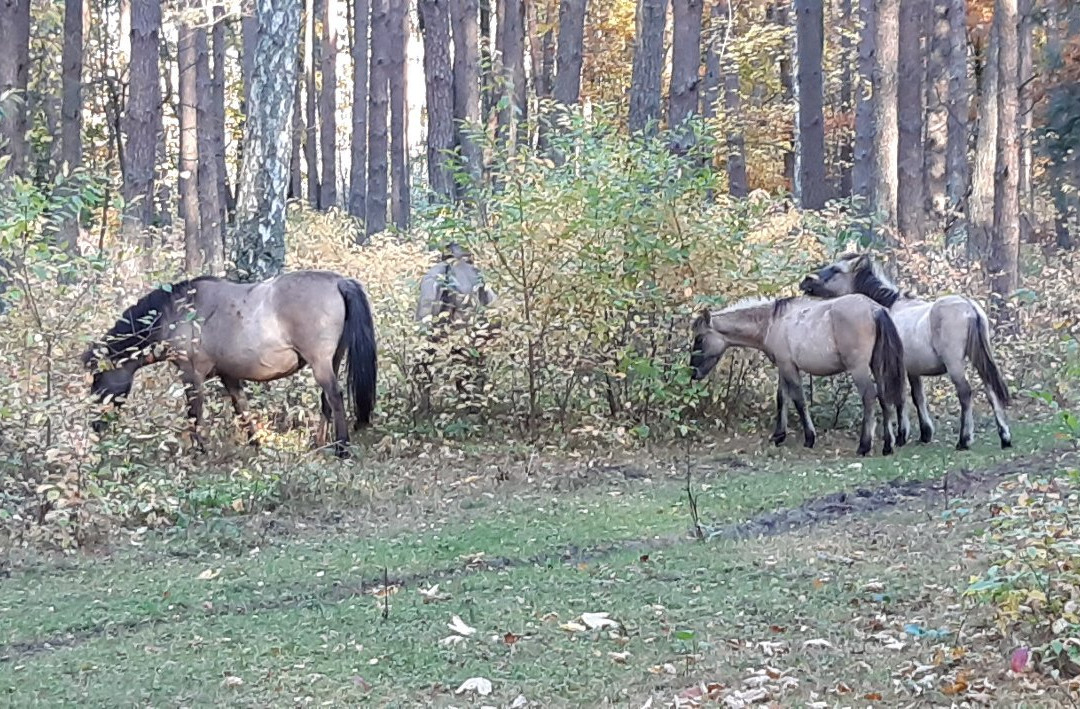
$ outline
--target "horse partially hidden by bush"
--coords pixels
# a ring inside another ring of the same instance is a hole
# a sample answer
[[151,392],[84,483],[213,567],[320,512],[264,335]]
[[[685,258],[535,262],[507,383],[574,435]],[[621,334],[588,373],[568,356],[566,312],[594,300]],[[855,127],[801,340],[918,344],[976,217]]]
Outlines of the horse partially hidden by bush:
[[[270,381],[293,375],[307,363],[322,391],[322,413],[335,427],[335,455],[347,457],[348,434],[343,393],[336,376],[347,352],[347,385],[359,429],[370,423],[376,392],[377,356],[374,325],[369,303],[360,283],[332,272],[307,270],[287,273],[257,284],[240,284],[205,276],[155,289],[126,310],[100,342],[91,346],[82,356],[83,365],[94,373],[90,391],[102,401],[114,400],[120,403],[129,394],[136,370],[156,362],[170,361],[178,368],[186,389],[193,441],[204,450],[201,434],[204,381],[217,376],[231,397],[236,414],[245,419],[247,404],[241,381]],[[254,424],[247,420],[248,436],[254,436]],[[96,421],[95,430],[103,430],[104,422]]]
[[[948,374],[956,390],[961,405],[961,427],[956,449],[965,450],[971,446],[973,439],[972,390],[965,373],[966,360],[970,359],[983,382],[996,422],[1002,449],[1012,447],[1012,437],[1004,411],[1010,399],[1007,385],[993,357],[987,316],[981,307],[969,298],[957,295],[945,296],[932,301],[922,300],[902,291],[889,281],[869,254],[849,254],[805,277],[800,285],[802,291],[813,296],[832,298],[853,293],[863,294],[889,309],[904,344],[906,372],[920,423],[920,440],[926,444],[932,439],[934,428],[920,377]],[[902,412],[900,426],[905,435],[909,428],[907,416]]]
[[801,381],[801,372],[823,377],[849,371],[862,398],[863,418],[857,453],[864,456],[871,450],[875,425],[873,405],[876,398],[883,412],[883,455],[891,454],[895,445],[904,445],[906,438],[901,431],[896,439],[891,424],[894,413],[901,416],[904,403],[903,371],[903,345],[887,310],[864,296],[853,295],[833,300],[798,297],[777,300],[753,298],[741,301],[716,312],[705,310],[691,323],[694,340],[690,363],[695,381],[707,376],[729,347],[748,347],[760,350],[778,367],[777,416],[773,439],[778,445],[786,439],[788,399],[793,401],[803,427],[806,448],[815,446],[816,434],[805,405]]

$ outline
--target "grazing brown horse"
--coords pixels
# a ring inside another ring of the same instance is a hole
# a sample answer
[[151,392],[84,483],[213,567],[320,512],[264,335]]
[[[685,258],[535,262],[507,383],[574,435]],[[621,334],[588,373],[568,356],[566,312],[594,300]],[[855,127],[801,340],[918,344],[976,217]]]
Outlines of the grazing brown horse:
[[[368,300],[359,282],[331,272],[306,270],[286,273],[261,283],[240,284],[213,277],[200,277],[153,290],[127,309],[102,340],[83,353],[83,363],[94,374],[90,392],[102,400],[122,401],[130,391],[136,370],[156,362],[170,360],[179,370],[186,388],[194,442],[202,450],[203,382],[217,376],[230,395],[236,413],[244,419],[247,405],[241,381],[269,381],[291,376],[307,363],[322,391],[322,413],[335,427],[335,454],[347,458],[348,435],[344,397],[336,375],[347,352],[347,382],[358,429],[370,423],[376,392],[377,356],[374,326]],[[254,434],[253,423],[247,421],[249,436]],[[94,429],[102,431],[104,424],[98,421]]]
[[[984,384],[987,396],[994,413],[1002,449],[1012,447],[1012,438],[1005,412],[1009,399],[1008,388],[993,356],[987,316],[981,307],[969,298],[956,295],[945,296],[932,301],[922,300],[902,291],[890,282],[870,254],[848,254],[803,279],[800,288],[809,295],[828,298],[854,293],[863,294],[888,308],[904,343],[905,367],[920,424],[920,440],[926,444],[932,439],[934,428],[920,377],[948,374],[956,390],[961,406],[961,429],[956,447],[959,451],[969,449],[973,440],[972,390],[965,373],[966,360],[971,361]],[[909,427],[906,413],[901,413],[901,429],[906,433]]]
[[[695,381],[707,376],[729,347],[748,347],[760,350],[778,367],[780,380],[777,392],[777,417],[773,440],[779,445],[786,437],[786,401],[792,400],[802,423],[806,447],[814,447],[816,433],[805,407],[801,379],[802,371],[815,376],[829,376],[845,372],[851,373],[863,402],[863,422],[857,453],[864,456],[871,450],[875,425],[873,406],[875,397],[882,409],[884,438],[883,455],[893,453],[894,437],[891,422],[893,410],[903,407],[903,345],[886,309],[861,295],[833,300],[822,300],[803,297],[780,299],[747,299],[715,312],[705,310],[693,322],[694,345],[690,362]],[[905,440],[901,438],[896,443],[903,446]]]

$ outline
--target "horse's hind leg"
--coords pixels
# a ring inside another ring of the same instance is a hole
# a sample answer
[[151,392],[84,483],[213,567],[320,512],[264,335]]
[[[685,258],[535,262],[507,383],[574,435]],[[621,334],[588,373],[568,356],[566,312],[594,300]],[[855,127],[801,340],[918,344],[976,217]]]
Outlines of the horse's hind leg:
[[787,402],[784,392],[784,383],[782,377],[778,377],[776,396],[776,420],[774,430],[771,439],[777,446],[781,445],[786,439],[787,433]]
[[231,398],[235,413],[240,420],[247,434],[249,445],[257,446],[256,435],[256,428],[253,420],[248,411],[246,396],[240,380],[225,376],[219,375],[220,380]]
[[[863,409],[863,417],[859,444],[857,450],[858,456],[865,456],[872,450],[874,429],[876,424],[873,409],[875,400],[878,399],[877,388],[869,371],[858,374],[853,373],[853,378],[862,401]],[[886,424],[885,429],[887,435],[889,430]]]
[[1004,406],[990,386],[986,386],[985,390],[994,413],[1002,449],[1012,448],[1011,432],[1007,420]]
[[316,381],[323,390],[323,402],[328,402],[335,430],[335,454],[340,458],[348,458],[348,451],[347,446],[349,441],[343,393],[337,378],[333,370],[332,363],[327,361],[310,364]]
[[188,405],[188,411],[191,422],[190,431],[194,447],[201,452],[206,452],[205,443],[200,433],[203,422],[203,406],[204,402],[203,383],[203,378],[195,372],[182,370],[182,379],[185,386],[185,393]]
[[816,441],[816,432],[805,406],[804,394],[802,389],[799,371],[781,371],[781,381],[788,399],[792,401],[799,416],[804,434],[804,447],[813,448]]
[[909,381],[913,403],[915,404],[916,409],[919,420],[920,432],[920,442],[925,443],[930,443],[934,433],[934,427],[928,407],[921,377],[916,375],[909,375]]
[[964,362],[962,358],[949,358],[946,362],[947,372],[956,389],[961,409],[961,428],[956,448],[958,450],[968,450],[973,442],[973,433],[974,429],[972,407],[972,389],[965,374]]

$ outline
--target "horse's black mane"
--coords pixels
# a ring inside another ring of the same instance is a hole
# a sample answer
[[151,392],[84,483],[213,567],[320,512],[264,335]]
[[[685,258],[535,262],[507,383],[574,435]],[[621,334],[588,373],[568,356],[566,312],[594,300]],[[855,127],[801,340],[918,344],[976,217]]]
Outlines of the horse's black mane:
[[[133,305],[127,308],[109,331],[105,335],[99,346],[104,347],[109,359],[114,360],[124,355],[141,350],[161,340],[161,330],[160,326],[163,315],[170,311],[178,300],[186,298],[198,283],[221,280],[212,276],[200,276],[155,289],[141,298]],[[97,356],[92,346],[83,356],[86,365]]]
[[773,317],[780,317],[790,304],[797,296],[790,296],[776,299],[773,305],[772,314]]
[[900,289],[884,280],[878,275],[875,268],[870,264],[855,271],[853,281],[855,292],[863,294],[887,308],[891,308],[903,294]]

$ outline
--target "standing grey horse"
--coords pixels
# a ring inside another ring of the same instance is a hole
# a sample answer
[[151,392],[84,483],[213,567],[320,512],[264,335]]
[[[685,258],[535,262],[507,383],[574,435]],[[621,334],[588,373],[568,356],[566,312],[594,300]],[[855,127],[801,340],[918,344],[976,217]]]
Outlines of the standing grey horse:
[[[893,411],[903,407],[903,345],[886,309],[860,294],[827,301],[803,297],[776,300],[750,298],[715,312],[705,310],[692,323],[694,342],[690,363],[695,381],[707,376],[729,347],[749,347],[763,351],[779,370],[780,382],[777,393],[777,417],[773,440],[779,445],[786,437],[786,401],[792,400],[802,423],[806,447],[813,447],[817,435],[805,407],[801,381],[802,371],[818,377],[850,372],[861,395],[863,406],[862,428],[857,453],[865,456],[872,447],[874,428],[873,404],[875,397],[882,409],[884,438],[883,455],[893,453],[894,437],[890,421]],[[906,440],[902,436],[895,443],[902,446]]]
[[[335,426],[335,454],[347,458],[348,434],[343,393],[336,375],[347,352],[347,382],[358,429],[370,424],[376,394],[377,356],[374,325],[368,301],[360,283],[332,272],[307,270],[286,273],[261,283],[240,284],[213,277],[201,277],[155,289],[126,310],[101,341],[83,353],[83,365],[94,374],[90,392],[101,400],[123,401],[130,392],[136,370],[157,362],[169,360],[179,369],[186,389],[194,443],[203,449],[199,429],[202,423],[204,381],[217,376],[230,395],[236,414],[244,419],[247,405],[241,381],[270,381],[289,376],[308,364],[322,390],[322,412]],[[249,437],[254,434],[253,423],[247,421]],[[99,421],[94,424],[99,432],[105,425]]]
[[485,283],[481,273],[474,263],[472,255],[456,243],[450,243],[442,257],[422,278],[420,284],[420,296],[415,319],[422,321],[428,318],[448,317],[452,320],[464,314],[473,305],[489,306],[496,301],[496,293]]
[[[804,278],[800,286],[802,291],[813,296],[831,298],[852,293],[864,294],[889,309],[905,346],[905,366],[920,424],[920,440],[925,443],[932,439],[934,428],[920,377],[948,374],[956,389],[961,407],[961,428],[956,449],[969,449],[973,440],[972,391],[965,372],[966,361],[970,359],[983,382],[995,417],[1002,449],[1012,447],[1012,436],[1004,411],[1010,399],[1007,385],[993,357],[987,316],[981,307],[969,298],[956,295],[945,296],[932,301],[922,300],[902,291],[890,282],[870,255],[856,253],[843,256],[837,261]],[[906,414],[901,414],[901,428],[906,432],[910,426]]]

